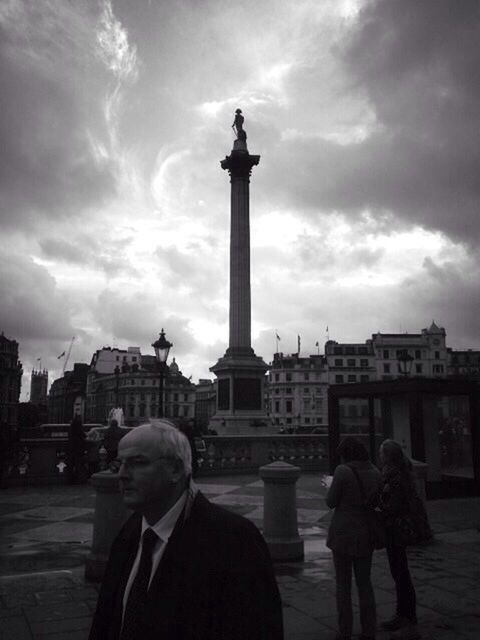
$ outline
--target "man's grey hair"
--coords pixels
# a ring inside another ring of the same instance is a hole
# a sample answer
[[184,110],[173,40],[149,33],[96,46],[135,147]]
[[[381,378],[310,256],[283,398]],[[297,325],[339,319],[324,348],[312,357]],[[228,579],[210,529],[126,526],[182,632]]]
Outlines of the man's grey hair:
[[191,447],[187,437],[176,427],[174,423],[166,419],[155,419],[151,418],[150,422],[140,426],[151,426],[153,432],[159,441],[159,447],[166,456],[179,459],[183,462],[184,470],[186,475],[190,477],[192,470],[192,458]]

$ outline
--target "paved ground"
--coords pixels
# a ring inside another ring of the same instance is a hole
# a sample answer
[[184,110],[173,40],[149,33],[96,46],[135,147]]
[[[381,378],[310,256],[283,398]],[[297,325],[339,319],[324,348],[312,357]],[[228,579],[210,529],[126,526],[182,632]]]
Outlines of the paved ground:
[[[97,586],[83,579],[83,563],[90,550],[95,495],[90,485],[0,490],[0,640],[86,640],[97,595]],[[437,540],[433,545],[411,549],[410,562],[417,593],[420,628],[424,640],[472,640],[480,637],[480,498],[429,501],[428,509]],[[299,480],[297,494],[299,531],[305,542],[305,560],[300,563],[283,563],[275,566],[282,595],[287,640],[328,640],[334,637],[336,625],[333,568],[329,551],[324,543],[329,514],[323,499],[324,492],[318,477],[306,475]],[[263,515],[263,489],[261,481],[252,476],[236,477],[201,479],[201,488],[212,500],[246,516],[261,528]],[[384,552],[375,552],[373,573],[379,620],[391,616],[394,604],[394,592]],[[378,640],[384,640],[388,635],[379,633]]]

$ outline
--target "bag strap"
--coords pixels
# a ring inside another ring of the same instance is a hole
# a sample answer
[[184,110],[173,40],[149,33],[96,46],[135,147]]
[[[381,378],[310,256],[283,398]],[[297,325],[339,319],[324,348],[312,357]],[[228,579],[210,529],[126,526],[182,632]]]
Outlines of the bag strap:
[[356,468],[350,465],[347,465],[351,470],[356,478],[357,481],[360,489],[362,499],[365,507],[367,507],[367,504],[365,492],[363,484],[361,480],[358,472]]

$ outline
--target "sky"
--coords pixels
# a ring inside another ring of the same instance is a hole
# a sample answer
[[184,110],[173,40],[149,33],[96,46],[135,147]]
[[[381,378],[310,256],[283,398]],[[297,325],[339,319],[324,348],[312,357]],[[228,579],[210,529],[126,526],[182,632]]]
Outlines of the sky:
[[231,127],[236,107],[243,109],[250,153],[262,156],[250,183],[252,311],[252,343],[256,354],[271,362],[279,334],[281,352],[297,352],[297,335],[301,337],[301,355],[322,352],[327,337],[342,342],[362,342],[378,331],[417,333],[433,321],[447,330],[448,347],[480,349],[480,179],[480,4],[475,0],[207,0],[4,0],[0,5],[0,331],[17,340],[24,371],[22,398],[26,399],[32,367],[49,369],[50,382],[62,373],[62,354],[75,336],[69,364],[89,361],[98,348],[138,346],[148,355],[162,327],[173,344],[171,353],[187,378],[214,377],[209,371],[228,345],[229,179],[219,163],[231,150],[234,137]]

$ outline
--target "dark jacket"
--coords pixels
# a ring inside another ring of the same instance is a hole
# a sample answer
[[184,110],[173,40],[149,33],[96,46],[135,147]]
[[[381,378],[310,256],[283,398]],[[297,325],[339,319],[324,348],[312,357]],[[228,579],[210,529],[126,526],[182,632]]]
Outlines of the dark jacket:
[[[246,519],[211,503],[199,492],[187,518],[177,523],[149,589],[145,615],[139,635],[144,640],[282,640],[283,635],[281,602],[267,546],[257,528]],[[121,621],[123,592],[137,551],[141,527],[141,516],[135,513],[126,523],[113,543],[90,634],[90,640],[118,640]]]
[[392,467],[382,469],[383,487],[380,500],[380,507],[383,512],[387,531],[387,545],[394,546],[405,546],[413,542],[406,542],[402,532],[401,523],[407,515],[408,526],[412,526],[417,536],[417,542],[424,542],[430,540],[433,536],[424,504],[418,494],[412,472],[408,468],[403,469]]
[[353,461],[348,464],[339,464],[335,470],[334,477],[326,498],[326,502],[329,507],[335,509],[328,532],[326,545],[335,552],[353,557],[360,557],[369,555],[373,550],[367,520],[367,512],[358,482],[350,466],[355,466],[361,479],[368,504],[373,508],[378,500],[381,487],[381,474],[375,466],[367,461]]

